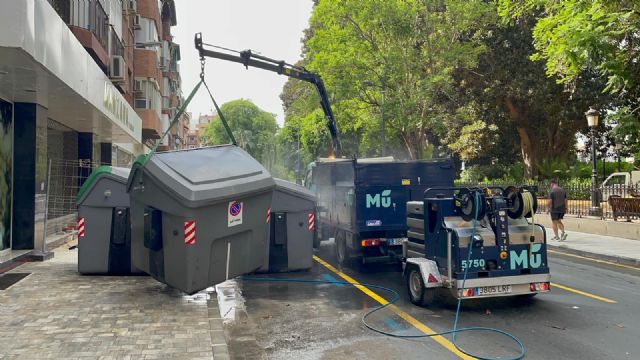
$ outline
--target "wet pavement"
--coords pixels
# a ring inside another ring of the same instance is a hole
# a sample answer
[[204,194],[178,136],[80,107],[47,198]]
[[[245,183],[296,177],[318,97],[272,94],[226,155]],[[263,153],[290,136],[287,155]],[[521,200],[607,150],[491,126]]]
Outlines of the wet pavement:
[[[369,290],[335,282],[348,280],[390,287],[401,296],[395,306],[379,311],[368,317],[370,325],[393,334],[416,335],[428,330],[443,331],[451,329],[455,314],[455,303],[447,298],[427,309],[409,303],[399,265],[352,266],[337,270],[333,243],[324,241],[311,271],[281,274],[255,275],[226,282],[192,296],[187,296],[148,277],[81,276],[77,272],[77,251],[61,245],[51,261],[23,264],[10,272],[30,274],[0,294],[0,359],[296,359],[458,359],[449,342],[450,338],[405,339],[377,334],[362,324],[363,315],[393,294],[380,289]],[[527,350],[526,359],[640,359],[640,285],[640,268],[595,261],[555,252],[550,255],[553,283],[551,292],[529,300],[499,299],[468,302],[463,307],[459,326],[487,326],[509,331],[522,340]],[[459,343],[468,351],[504,358],[517,354],[518,348],[506,338],[487,333],[463,333],[458,336]],[[308,283],[311,279],[326,283]]]
[[212,359],[215,353],[215,360],[228,358],[215,293],[204,291],[189,297],[146,276],[121,277],[117,276],[82,276],[77,273],[77,250],[69,250],[70,243],[56,249],[54,258],[50,261],[27,263],[13,269],[10,273],[31,273],[7,289],[0,292],[0,359]]
[[[376,301],[351,285],[268,282],[240,280],[225,284],[230,301],[226,306],[233,309],[233,316],[225,315],[225,331],[231,356],[235,359],[438,359],[457,359],[461,357],[432,339],[401,339],[374,333],[362,324],[362,316],[369,309],[378,305]],[[523,342],[526,348],[526,359],[640,359],[640,315],[637,311],[640,305],[640,268],[626,268],[573,258],[559,254],[550,254],[553,286],[551,292],[527,300],[507,298],[467,302],[463,306],[459,326],[488,326],[511,332]],[[398,265],[375,265],[366,269],[356,266],[340,269],[358,282],[386,286],[400,293],[397,310],[436,331],[451,329],[455,314],[455,302],[445,298],[438,304],[427,309],[415,306],[409,302]],[[488,333],[460,333],[457,340],[465,349],[482,355],[506,358],[519,354],[517,346],[504,337]],[[397,334],[422,334],[417,328],[390,309],[384,309],[368,318],[372,326]],[[316,261],[309,272],[269,275],[256,275],[251,278],[271,277],[280,279],[344,281],[341,277]],[[317,256],[336,267],[332,242],[324,242]],[[392,295],[382,290],[373,291],[389,300]]]

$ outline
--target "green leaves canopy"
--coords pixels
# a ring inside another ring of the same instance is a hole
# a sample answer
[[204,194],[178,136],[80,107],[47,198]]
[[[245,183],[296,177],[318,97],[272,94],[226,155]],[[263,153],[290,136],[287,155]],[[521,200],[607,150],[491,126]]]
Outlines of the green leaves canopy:
[[[258,107],[249,100],[241,99],[228,102],[222,105],[220,109],[228,123],[231,130],[239,145],[255,158],[264,162],[272,144],[278,128],[274,115],[263,110]],[[231,142],[219,117],[215,116],[204,132],[203,139],[206,145],[224,144]]]
[[[442,1],[361,0],[321,1],[315,8],[310,21],[311,26],[306,41],[306,61],[310,69],[321,74],[332,97],[334,109],[347,154],[372,155],[380,152],[380,122],[383,115],[390,145],[396,149],[392,153],[399,157],[420,158],[428,155],[427,149],[441,145],[439,135],[447,132],[447,123],[455,120],[455,112],[450,105],[455,92],[453,74],[455,69],[475,66],[478,54],[484,51],[480,38],[488,18],[496,18],[495,9],[484,1],[448,1],[445,7]],[[300,123],[301,115],[308,116],[309,112],[300,114],[285,104],[287,123]]]
[[562,1],[524,0],[498,0],[500,16],[509,21],[519,21],[524,17],[534,15],[537,19],[533,33],[534,43],[537,51],[531,58],[545,61],[547,74],[557,77],[558,81],[571,89],[581,82],[585,81],[583,73],[593,72],[604,78],[607,83],[603,90],[616,96],[608,103],[594,103],[601,110],[608,110],[610,120],[620,125],[614,129],[618,142],[626,146],[629,151],[639,152],[640,114],[640,54],[640,2],[632,0],[566,0]]

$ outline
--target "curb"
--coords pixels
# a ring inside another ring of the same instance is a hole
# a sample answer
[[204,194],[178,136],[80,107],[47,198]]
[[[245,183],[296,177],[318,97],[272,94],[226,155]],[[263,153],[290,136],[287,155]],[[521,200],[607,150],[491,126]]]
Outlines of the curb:
[[229,360],[230,356],[224,332],[224,327],[223,320],[220,314],[220,310],[218,304],[217,292],[214,291],[208,292],[209,298],[207,301],[208,318],[210,330],[211,342],[211,348],[214,360]]
[[555,245],[547,243],[547,247],[550,249],[569,254],[577,255],[589,258],[608,261],[623,265],[631,266],[636,267],[640,267],[640,259],[631,258],[622,256],[609,255],[596,253],[582,250],[573,249],[566,246],[559,245]]

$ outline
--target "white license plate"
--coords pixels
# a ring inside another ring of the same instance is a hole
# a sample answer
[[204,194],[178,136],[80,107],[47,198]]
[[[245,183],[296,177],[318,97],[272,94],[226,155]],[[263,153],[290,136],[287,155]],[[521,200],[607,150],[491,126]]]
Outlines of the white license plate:
[[388,239],[387,242],[388,246],[402,245],[402,238],[391,238],[393,239]]
[[512,285],[501,285],[497,286],[493,286],[477,287],[475,293],[479,296],[488,296],[495,295],[508,294],[512,292]]

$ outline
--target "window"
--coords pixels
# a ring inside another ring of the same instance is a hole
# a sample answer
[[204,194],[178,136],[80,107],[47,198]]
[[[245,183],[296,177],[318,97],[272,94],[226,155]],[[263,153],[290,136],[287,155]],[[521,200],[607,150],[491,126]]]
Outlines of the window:
[[136,78],[134,84],[135,89],[134,108],[139,109],[153,109],[158,115],[160,118],[162,106],[162,99],[157,82],[152,79],[140,78]]

